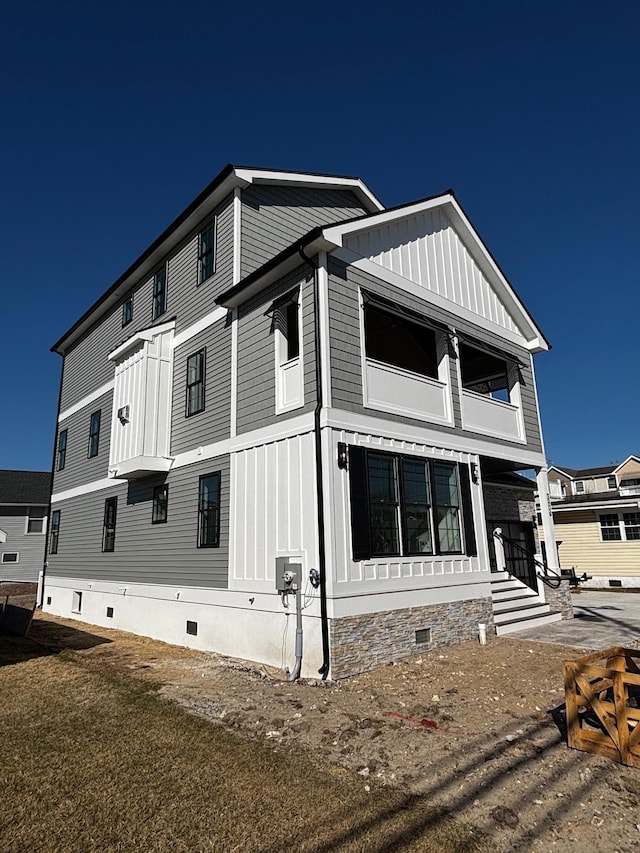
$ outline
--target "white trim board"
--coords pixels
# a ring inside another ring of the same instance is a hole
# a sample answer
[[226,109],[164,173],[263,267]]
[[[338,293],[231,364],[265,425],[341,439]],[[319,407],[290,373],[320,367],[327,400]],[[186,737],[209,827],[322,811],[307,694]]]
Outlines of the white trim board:
[[60,423],[76,413],[80,411],[88,405],[114,389],[115,380],[112,379],[103,385],[60,413],[58,417],[58,423]]

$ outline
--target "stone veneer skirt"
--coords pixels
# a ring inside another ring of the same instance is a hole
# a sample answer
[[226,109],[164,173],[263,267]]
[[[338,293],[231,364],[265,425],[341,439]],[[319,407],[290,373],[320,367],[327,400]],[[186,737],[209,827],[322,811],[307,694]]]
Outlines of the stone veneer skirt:
[[493,618],[491,597],[474,599],[332,619],[330,624],[331,662],[331,675],[334,679],[346,677],[421,652],[478,638],[478,623],[485,623],[492,634]]

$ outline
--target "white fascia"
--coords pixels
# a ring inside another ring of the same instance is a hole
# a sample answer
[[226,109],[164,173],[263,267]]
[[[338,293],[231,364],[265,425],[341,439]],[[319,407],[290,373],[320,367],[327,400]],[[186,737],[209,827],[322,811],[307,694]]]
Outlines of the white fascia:
[[576,502],[569,505],[560,505],[552,501],[552,511],[554,515],[557,513],[567,513],[575,511],[594,510],[601,511],[623,509],[640,509],[640,502],[639,498],[631,499],[622,499],[611,501]]
[[361,179],[328,175],[321,175],[295,172],[245,169],[234,169],[236,177],[247,184],[295,184],[300,187],[321,187],[325,189],[351,190],[356,195],[366,208],[373,212],[384,210],[384,206]]
[[549,347],[542,333],[538,328],[478,234],[473,227],[453,195],[448,192],[441,196],[407,205],[403,207],[371,215],[356,221],[333,225],[323,229],[323,236],[338,248],[343,248],[344,237],[359,231],[364,231],[435,208],[441,208],[456,230],[484,274],[495,288],[500,297],[509,307],[519,328],[527,331],[527,348],[533,352],[547,351]]
[[115,349],[108,355],[108,359],[112,361],[120,361],[125,354],[135,347],[142,343],[150,341],[159,334],[175,329],[176,321],[171,321],[160,325],[149,327],[136,333]]

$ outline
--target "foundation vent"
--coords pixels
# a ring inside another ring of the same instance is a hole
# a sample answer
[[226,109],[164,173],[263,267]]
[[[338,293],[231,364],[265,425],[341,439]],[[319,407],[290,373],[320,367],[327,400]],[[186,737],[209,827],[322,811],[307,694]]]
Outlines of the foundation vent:
[[106,614],[107,618],[113,618],[114,610],[113,606],[108,606],[106,609]]
[[423,644],[431,642],[431,627],[416,630],[415,635],[415,640],[416,644]]
[[81,612],[82,604],[82,591],[74,591],[72,595],[72,612],[79,613]]
[[613,580],[609,580],[609,587],[613,587],[618,588],[622,587],[622,581],[617,579],[611,579]]
[[48,595],[46,601],[47,605],[51,605],[52,601],[52,597]]
[[186,625],[186,633],[190,635],[196,636],[198,632],[198,627],[197,622],[193,621],[187,620]]

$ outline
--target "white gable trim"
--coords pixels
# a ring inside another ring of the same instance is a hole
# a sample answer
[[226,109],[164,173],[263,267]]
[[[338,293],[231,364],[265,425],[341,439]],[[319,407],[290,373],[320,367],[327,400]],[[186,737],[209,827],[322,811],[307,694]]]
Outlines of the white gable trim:
[[630,461],[633,460],[640,463],[640,457],[633,454],[631,454],[610,473],[615,474],[621,469]]
[[[547,342],[470,222],[452,194],[446,194],[437,197],[373,215],[350,222],[334,225],[323,229],[323,236],[339,249],[343,249],[346,236],[362,232],[404,219],[429,210],[440,208],[479,268],[511,316],[513,321],[523,333],[527,341],[527,346],[535,352],[549,349]],[[478,323],[478,317],[473,313],[474,322]],[[504,329],[500,326],[500,334],[504,335]],[[376,264],[376,269],[380,268],[381,264]],[[353,253],[352,257],[360,257]]]

